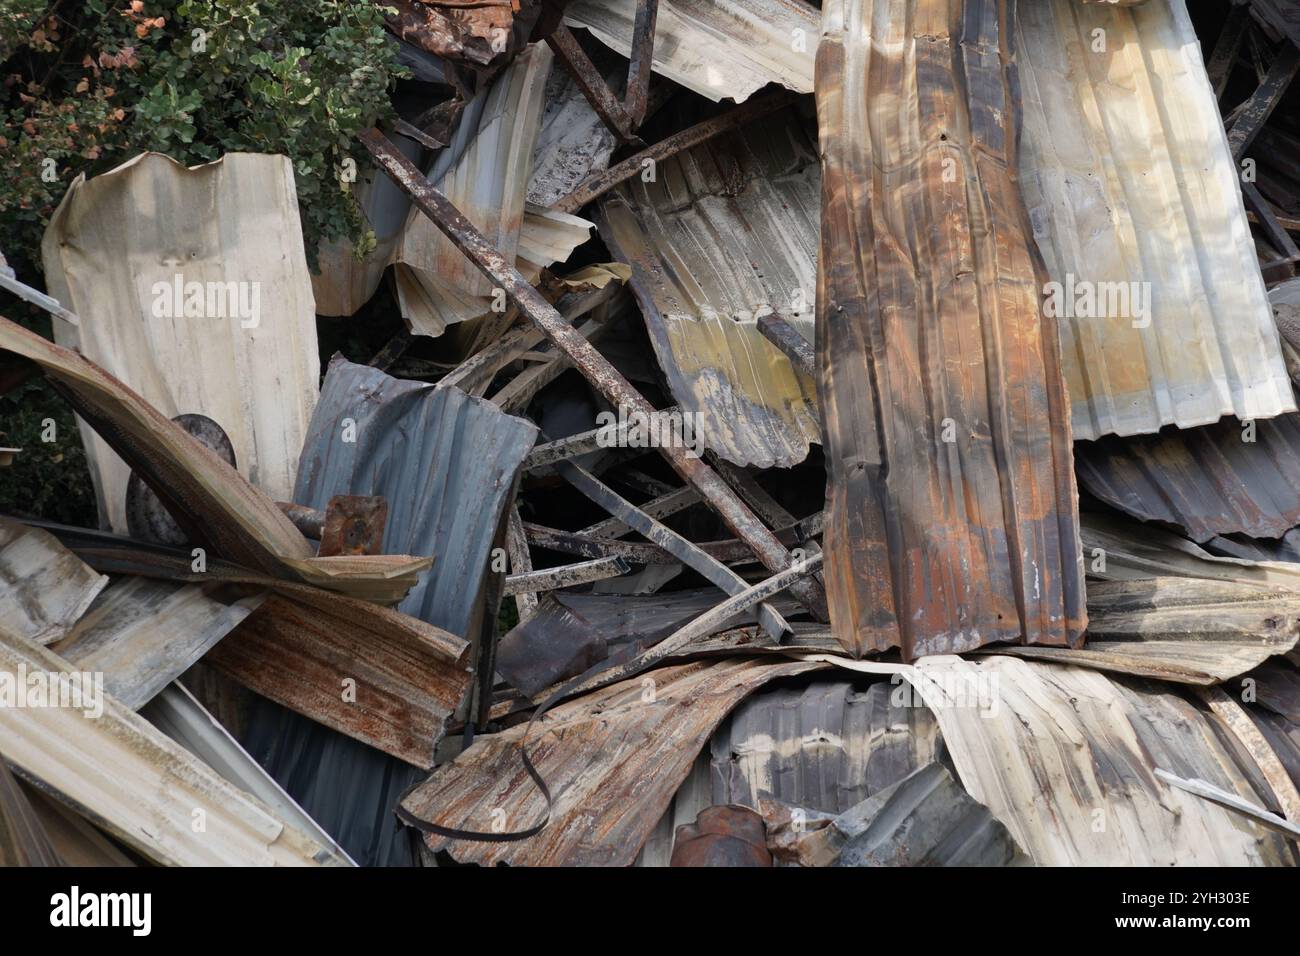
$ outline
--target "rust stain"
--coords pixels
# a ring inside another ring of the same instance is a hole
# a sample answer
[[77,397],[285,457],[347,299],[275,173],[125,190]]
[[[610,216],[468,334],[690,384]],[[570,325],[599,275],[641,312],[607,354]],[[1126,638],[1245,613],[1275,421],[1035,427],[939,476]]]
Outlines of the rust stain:
[[828,462],[827,583],[835,637],[854,655],[900,647],[906,658],[969,650],[995,641],[1077,646],[1086,623],[1069,417],[1055,325],[1041,314],[1039,296],[1044,280],[1014,173],[1018,109],[1011,31],[1015,0],[909,0],[827,1],[817,62],[817,103],[823,155],[823,208],[817,319],[818,388]]
[[[459,862],[520,865],[631,865],[718,723],[749,693],[769,681],[826,667],[816,662],[769,663],[745,658],[665,667],[606,687],[556,707],[534,726],[528,742],[530,757],[555,798],[549,824],[536,836],[509,843],[455,841],[434,835],[426,838],[431,850],[449,849]],[[526,728],[519,726],[478,740],[452,763],[441,767],[402,801],[402,808],[416,818],[442,826],[484,832],[509,832],[532,826],[545,814],[546,804],[521,763],[518,744]]]

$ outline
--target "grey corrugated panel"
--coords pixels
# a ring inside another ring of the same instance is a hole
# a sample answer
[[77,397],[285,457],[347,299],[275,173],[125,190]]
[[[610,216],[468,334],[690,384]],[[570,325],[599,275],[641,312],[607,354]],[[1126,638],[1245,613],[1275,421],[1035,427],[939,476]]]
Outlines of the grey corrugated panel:
[[936,762],[926,765],[834,821],[830,826],[846,840],[839,853],[838,866],[1000,866],[1029,864],[1028,860],[1004,826],[984,806],[971,798],[943,766]]
[[653,183],[636,180],[602,204],[598,228],[616,258],[633,266],[631,286],[644,313],[648,331],[673,395],[683,410],[699,415],[698,430],[705,445],[735,464],[788,467],[802,461],[818,437],[814,382],[794,371],[787,358],[758,332],[756,317],[771,310],[780,313],[811,341],[816,282],[820,179],[815,135],[791,108],[730,136],[711,141],[658,163]]
[[713,737],[710,750],[713,804],[742,804],[758,810],[758,797],[767,792],[784,803],[826,813],[842,813],[934,759],[939,736],[937,723],[928,709],[897,702],[896,691],[906,685],[884,681],[865,687],[846,681],[815,680],[806,687],[776,687],[760,693],[742,704]]
[[928,708],[906,705],[912,694],[901,700],[894,695],[900,685],[885,681],[872,684],[819,678],[803,686],[776,687],[758,693],[746,701],[721,725],[650,836],[636,862],[640,866],[668,866],[678,826],[694,821],[699,811],[711,805],[739,804],[759,809],[758,797],[766,792],[785,803],[811,811],[838,814],[899,781],[934,758],[939,744],[938,726]]
[[[535,441],[535,427],[463,392],[395,379],[376,369],[336,358],[331,364],[303,451],[295,502],[322,509],[334,494],[383,494],[390,504],[384,549],[409,548],[435,557],[434,565],[398,608],[458,635],[473,635],[494,536],[520,464]],[[414,865],[417,859],[411,838],[392,815],[400,795],[424,776],[422,771],[266,701],[259,701],[242,742],[294,798],[362,865]],[[345,418],[355,422],[355,442],[343,442]]]
[[1233,418],[1196,429],[1168,430],[1154,436],[1113,437],[1075,444],[1076,468],[1080,483],[1092,494],[1115,507],[1140,519],[1178,525],[1196,542],[1206,542],[1218,535],[1241,533],[1260,538],[1279,538],[1300,522],[1300,413],[1250,422],[1255,441],[1245,441],[1247,426]]
[[426,776],[425,772],[260,697],[252,708],[240,743],[310,817],[342,846],[360,866],[417,866],[416,844],[412,832],[400,824],[393,813],[401,794]]
[[[488,569],[492,541],[521,463],[533,445],[538,431],[529,421],[506,415],[490,403],[455,389],[442,389],[419,382],[398,380],[376,369],[337,358],[332,360],[302,454],[294,501],[321,510],[335,494],[384,495],[389,505],[384,551],[434,556],[434,565],[397,609],[471,640],[475,610]],[[344,422],[355,421],[355,442],[345,442]]]

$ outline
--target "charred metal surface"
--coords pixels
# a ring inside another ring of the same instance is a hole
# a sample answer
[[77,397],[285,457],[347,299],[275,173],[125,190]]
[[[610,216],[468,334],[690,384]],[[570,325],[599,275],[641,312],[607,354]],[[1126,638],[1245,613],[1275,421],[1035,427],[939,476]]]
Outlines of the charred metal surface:
[[656,163],[729,130],[735,129],[789,104],[795,98],[787,93],[777,93],[753,99],[711,119],[702,122],[662,140],[608,169],[592,175],[567,196],[556,202],[552,208],[558,212],[574,213],[620,184],[643,172],[647,160]]
[[826,579],[836,637],[854,656],[899,646],[906,658],[967,650],[997,641],[1058,645],[1080,644],[1086,620],[1070,436],[1056,328],[1040,314],[1038,291],[1044,280],[1015,178],[1018,123],[1012,0],[908,0],[904,3],[826,1],[817,65],[817,98],[823,157],[823,214],[817,309],[818,394],[828,461]]
[[1183,430],[1167,429],[1156,435],[1078,443],[1076,451],[1079,482],[1087,491],[1118,509],[1146,521],[1158,521],[1177,526],[1196,542],[1204,543],[1219,535],[1241,533],[1258,538],[1279,539],[1300,523],[1300,414],[1295,413],[1246,423],[1228,417],[1213,425]]
[[[519,865],[630,865],[718,722],[748,694],[768,681],[825,668],[824,664],[809,662],[770,663],[736,659],[661,668],[643,678],[628,680],[556,707],[535,726],[528,746],[536,766],[554,796],[550,824],[536,836],[510,843],[467,842],[427,836],[430,849],[448,849],[459,862]],[[517,748],[526,728],[521,725],[478,740],[453,762],[440,768],[401,802],[413,817],[445,826],[490,832],[495,820],[500,830],[514,831],[534,824],[545,812],[545,802],[521,767]]]
[[[613,404],[649,416],[654,407],[569,323],[485,239],[479,231],[376,129],[361,134],[361,139],[384,170],[427,216],[455,243],[488,278],[497,283],[520,310],[581,370],[590,383]],[[747,543],[766,567],[776,572],[788,566],[793,559],[782,545],[726,485],[717,474],[680,443],[671,442],[659,450],[683,479],[698,490],[739,538]],[[815,616],[822,616],[824,596],[816,583],[803,582],[795,592]]]
[[776,313],[766,313],[758,318],[756,323],[761,334],[787,357],[795,368],[810,378],[816,379],[816,356],[812,345],[789,324],[786,320]]
[[621,556],[599,558],[574,564],[511,575],[505,579],[503,594],[508,595],[556,590],[619,576],[631,571],[631,564]]
[[634,146],[644,145],[634,132],[636,124],[606,84],[599,70],[586,54],[566,25],[561,24],[545,41],[559,58],[561,63],[571,74],[594,110],[606,126],[622,143]]
[[326,506],[320,540],[319,556],[346,554],[378,554],[383,552],[384,537],[388,514],[388,501],[381,495],[333,495]]

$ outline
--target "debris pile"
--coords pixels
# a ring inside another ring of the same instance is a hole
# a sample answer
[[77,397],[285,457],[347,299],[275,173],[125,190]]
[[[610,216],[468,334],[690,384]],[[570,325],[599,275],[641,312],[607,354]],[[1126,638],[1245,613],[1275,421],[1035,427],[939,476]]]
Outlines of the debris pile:
[[[1300,353],[1300,120],[1290,82],[1300,68],[1300,3],[1214,3],[1190,16],[1184,0],[568,0],[470,4],[399,0],[387,23],[411,76],[394,100],[400,120],[361,135],[374,167],[347,181],[377,240],[368,251],[337,242],[305,255],[293,165],[286,156],[236,153],[192,169],[154,152],[73,184],[45,230],[42,283],[0,264],[0,287],[51,316],[54,341],[0,318],[0,389],[40,376],[76,411],[98,505],[98,528],[55,523],[15,499],[0,506],[0,861],[11,864],[823,866],[1296,865],[1300,860]],[[0,467],[28,452],[0,447]]]

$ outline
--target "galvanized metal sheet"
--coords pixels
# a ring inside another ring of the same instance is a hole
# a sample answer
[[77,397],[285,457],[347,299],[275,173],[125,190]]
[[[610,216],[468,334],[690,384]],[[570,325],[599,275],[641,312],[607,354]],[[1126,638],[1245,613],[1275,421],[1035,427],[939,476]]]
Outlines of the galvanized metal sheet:
[[988,809],[970,797],[941,763],[930,763],[836,819],[825,832],[838,838],[838,867],[922,866],[1001,866],[1024,865],[1029,862],[1005,827],[991,815]]
[[[0,707],[0,755],[76,809],[91,816],[122,841],[155,862],[167,865],[222,865],[237,866],[346,864],[335,852],[279,818],[264,803],[237,788],[147,722],[80,674],[74,684],[66,662],[44,647],[0,635],[0,674],[59,674],[73,706]],[[194,830],[195,810],[203,811],[206,830]],[[71,696],[73,686],[81,690],[80,696]]]
[[[772,663],[735,659],[667,667],[607,687],[555,707],[534,726],[527,746],[534,765],[550,789],[554,801],[548,826],[534,837],[511,843],[464,842],[429,836],[426,841],[432,850],[448,849],[459,862],[522,865],[630,865],[718,722],[744,697],[767,681],[819,669],[825,665],[813,662]],[[401,802],[404,809],[417,818],[446,826],[485,832],[519,830],[538,822],[547,804],[521,765],[518,748],[526,726],[518,726],[478,740],[453,762],[440,768]]]
[[1185,427],[1214,422],[1224,415],[1264,419],[1296,408],[1272,320],[1233,161],[1198,40],[1183,0],[1154,0],[1129,8],[1064,0],[1035,0],[1018,4],[1021,96],[1025,121],[1019,159],[1026,203],[1051,277],[1070,301],[1069,288],[1120,282],[1150,300],[1147,314],[1121,309],[1060,319],[1062,354],[1076,438],[1151,433],[1170,423]]
[[817,324],[818,386],[829,472],[825,577],[836,638],[854,655],[900,646],[905,657],[971,649],[992,642],[1077,645],[1086,619],[1068,415],[1055,324],[1038,313],[1040,276],[1013,170],[1017,118],[1010,0],[827,1],[817,62],[824,196]]
[[951,656],[919,660],[915,680],[919,694],[935,712],[943,739],[961,780],[970,795],[988,807],[1038,865],[1141,866],[1198,865],[1294,865],[1295,856],[1283,837],[1240,815],[1164,784],[1154,775],[1157,767],[1185,778],[1199,778],[1257,804],[1269,803],[1253,782],[1259,773],[1237,763],[1237,752],[1224,744],[1208,712],[1159,684],[1121,684],[1096,671],[994,656],[970,663]]
[[490,403],[453,388],[437,388],[420,382],[395,379],[372,367],[354,364],[339,357],[331,363],[302,455],[294,502],[322,510],[334,494],[383,495],[390,504],[384,551],[435,556],[433,567],[397,608],[460,637],[471,639],[476,611],[489,570],[492,542],[513,489],[517,471],[536,440],[537,428],[528,421],[506,415]]
[[0,632],[37,643],[50,644],[65,636],[109,582],[107,577],[97,573],[47,532],[0,516]]
[[1088,646],[1076,649],[1025,646],[998,648],[1001,653],[1188,684],[1212,685],[1246,673],[1269,659],[1293,651],[1300,636],[1300,593],[1284,587],[1192,578],[1163,577],[1132,580],[1088,581]]
[[[55,339],[103,367],[169,418],[182,413],[202,413],[217,421],[231,438],[239,472],[273,498],[286,501],[293,486],[298,453],[317,396],[319,368],[314,302],[304,248],[291,160],[284,156],[232,152],[216,162],[188,168],[159,153],[145,153],[97,177],[75,179],[47,228],[41,249],[49,292],[81,318],[79,328],[55,321]],[[124,497],[129,469],[105,440],[83,423],[82,428],[104,526],[126,533]]]
[[1090,493],[1118,509],[1146,521],[1158,521],[1178,526],[1200,544],[1220,535],[1239,533],[1261,538],[1279,538],[1300,523],[1300,415],[1290,415],[1244,423],[1231,418],[1200,428],[1166,431],[1157,435],[1105,439],[1076,445],[1076,465],[1080,484]]
[[815,135],[792,109],[658,163],[653,182],[637,180],[603,202],[599,222],[601,236],[617,258],[633,266],[631,285],[644,314],[649,334],[675,399],[693,418],[703,444],[735,464],[789,467],[803,460],[819,435],[812,380],[794,370],[786,357],[761,334],[756,324],[759,315],[777,311],[811,341],[816,281],[817,229],[820,179]]
[[[652,63],[654,71],[711,100],[730,98],[740,102],[768,83],[777,83],[805,94],[813,90],[813,64],[818,24],[816,8],[802,0],[659,0]],[[589,29],[596,38],[625,56],[630,56],[638,0],[572,0],[564,8],[565,21],[571,26]]]
[[103,673],[106,689],[127,707],[138,710],[173,681],[250,614],[262,602],[260,597],[219,596],[215,589],[140,577],[120,579],[97,598],[72,631],[50,648],[83,671]]
[[766,689],[743,703],[713,737],[710,749],[713,804],[742,804],[758,809],[761,795],[809,810],[839,814],[898,782],[936,757],[939,739],[938,725],[928,708],[913,706],[901,678],[864,687],[845,681],[820,679],[803,686]]

